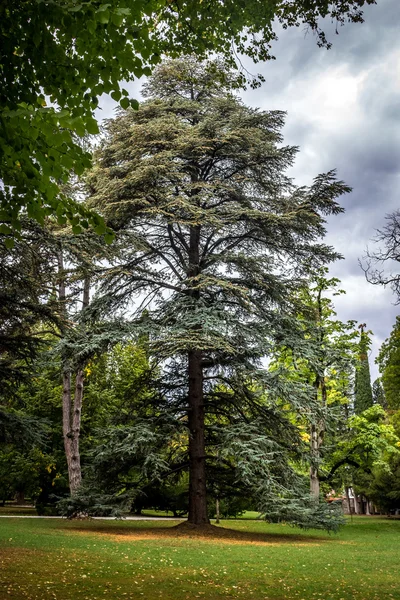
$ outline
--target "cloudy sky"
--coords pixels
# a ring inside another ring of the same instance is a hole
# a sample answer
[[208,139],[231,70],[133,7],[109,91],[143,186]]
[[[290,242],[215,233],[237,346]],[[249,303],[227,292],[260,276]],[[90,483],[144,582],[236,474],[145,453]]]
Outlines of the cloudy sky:
[[[400,308],[394,305],[394,298],[390,291],[367,283],[358,262],[365,255],[366,247],[374,248],[372,240],[376,229],[384,225],[385,215],[400,207],[400,0],[377,0],[378,5],[365,8],[365,23],[342,26],[337,36],[330,22],[323,26],[334,46],[328,51],[317,47],[315,37],[301,29],[291,29],[279,32],[279,39],[272,47],[277,60],[255,66],[248,62],[244,63],[250,72],[263,74],[266,80],[260,89],[243,92],[242,96],[246,104],[268,110],[275,109],[287,111],[287,122],[284,131],[285,143],[299,146],[300,150],[296,164],[291,173],[298,184],[309,184],[315,175],[336,167],[339,177],[353,187],[353,192],[342,199],[346,212],[331,219],[328,224],[328,240],[345,258],[332,266],[331,273],[340,279],[347,294],[336,299],[337,316],[342,320],[353,319],[365,324],[374,332],[372,353],[370,361],[373,378],[379,375],[373,361],[381,343],[389,335]],[[110,99],[103,101],[101,117],[111,116],[115,103]],[[138,98],[139,85],[135,83],[128,88],[131,94]]]
[[400,207],[400,0],[377,0],[378,5],[365,8],[365,24],[347,25],[339,29],[339,35],[335,35],[331,25],[327,23],[333,45],[329,51],[317,48],[315,38],[301,29],[282,31],[273,49],[277,60],[261,66],[258,70],[267,80],[260,89],[247,91],[243,96],[246,103],[266,109],[281,109],[287,111],[287,123],[284,131],[285,142],[301,147],[292,175],[299,184],[308,184],[316,174],[336,167],[339,177],[353,187],[353,192],[341,199],[346,212],[329,220],[328,240],[345,258],[331,268],[332,274],[340,278],[347,293],[335,301],[339,319],[354,319],[366,325],[375,333],[370,366],[374,376],[379,375],[373,361],[378,348],[390,332],[400,308],[394,305],[394,298],[390,291],[367,283],[358,262],[365,254],[367,245],[372,249],[375,230],[385,224],[385,215]]

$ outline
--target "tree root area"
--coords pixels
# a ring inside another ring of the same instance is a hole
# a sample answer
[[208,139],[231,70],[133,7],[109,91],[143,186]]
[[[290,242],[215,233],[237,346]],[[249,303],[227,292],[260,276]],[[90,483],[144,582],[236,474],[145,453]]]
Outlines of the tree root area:
[[196,525],[186,522],[170,527],[133,528],[121,528],[113,527],[108,529],[103,526],[91,526],[90,528],[74,527],[69,533],[92,534],[111,537],[116,540],[120,539],[143,540],[157,539],[174,540],[195,539],[201,541],[208,542],[234,544],[262,544],[272,545],[291,544],[308,546],[330,542],[330,538],[326,538],[293,534],[285,534],[253,532],[226,528],[209,524]]

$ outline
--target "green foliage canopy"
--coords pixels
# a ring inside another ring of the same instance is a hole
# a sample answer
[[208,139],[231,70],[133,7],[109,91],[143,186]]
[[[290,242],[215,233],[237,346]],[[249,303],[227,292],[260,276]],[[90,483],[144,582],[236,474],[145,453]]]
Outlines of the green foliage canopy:
[[375,0],[318,0],[311,3],[307,0],[294,2],[286,0],[247,0],[204,3],[200,0],[179,2],[159,0],[5,0],[0,5],[0,178],[0,233],[7,235],[7,243],[12,246],[12,234],[20,229],[20,216],[24,212],[41,223],[47,214],[55,215],[62,224],[68,219],[74,226],[88,227],[90,222],[99,233],[106,231],[100,217],[60,192],[60,184],[65,183],[71,171],[79,175],[90,165],[90,156],[78,139],[99,131],[94,112],[103,93],[108,93],[126,109],[130,104],[136,109],[137,101],[131,100],[120,82],[148,75],[164,54],[174,56],[192,52],[202,55],[211,52],[220,52],[233,64],[232,44],[239,51],[257,60],[269,59],[270,41],[274,38],[273,21],[276,17],[284,27],[306,25],[317,33],[319,45],[330,46],[324,33],[319,27],[319,19],[328,16],[342,24],[346,21],[362,22],[362,8]]
[[23,219],[21,234],[12,249],[7,248],[4,238],[0,237],[0,400],[15,391],[15,384],[32,376],[30,369],[33,360],[44,343],[45,332],[55,332],[60,320],[52,293],[53,282],[51,261],[52,255],[50,235],[32,220]]

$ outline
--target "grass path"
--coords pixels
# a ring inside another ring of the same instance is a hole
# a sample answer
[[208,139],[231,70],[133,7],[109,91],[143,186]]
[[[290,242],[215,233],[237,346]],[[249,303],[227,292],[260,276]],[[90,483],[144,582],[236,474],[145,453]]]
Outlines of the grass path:
[[70,521],[21,519],[0,519],[0,599],[58,600],[141,599],[179,600],[197,598],[209,600],[228,598],[287,600],[295,599],[346,600],[400,600],[400,522],[378,518],[358,517],[334,537],[318,532],[302,532],[283,525],[271,525],[255,521],[227,521],[222,523],[223,528],[202,536],[174,528],[175,522]]

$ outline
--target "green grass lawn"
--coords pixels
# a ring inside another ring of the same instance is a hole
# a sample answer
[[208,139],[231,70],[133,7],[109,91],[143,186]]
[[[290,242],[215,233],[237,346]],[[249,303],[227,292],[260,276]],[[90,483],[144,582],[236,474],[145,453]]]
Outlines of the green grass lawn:
[[199,598],[210,600],[225,598],[267,599],[370,600],[400,599],[400,522],[376,517],[357,517],[338,534],[330,536],[319,532],[304,532],[282,525],[269,525],[260,521],[230,520],[222,523],[225,529],[202,536],[175,528],[175,522],[73,521],[38,519],[0,519],[0,598],[39,600],[155,599],[176,600]]

